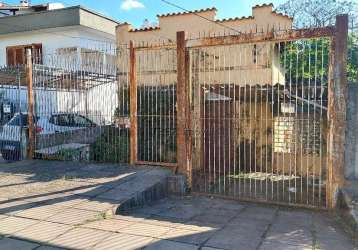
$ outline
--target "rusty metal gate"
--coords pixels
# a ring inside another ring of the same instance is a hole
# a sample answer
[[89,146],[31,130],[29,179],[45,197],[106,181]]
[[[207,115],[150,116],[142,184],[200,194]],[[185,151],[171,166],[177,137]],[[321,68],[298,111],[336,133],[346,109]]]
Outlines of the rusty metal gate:
[[178,35],[178,58],[178,63],[185,64],[182,76],[178,65],[178,90],[182,81],[184,82],[182,90],[188,97],[184,102],[183,117],[179,118],[182,122],[184,129],[182,139],[190,144],[181,149],[185,160],[178,159],[179,163],[191,170],[189,181],[194,192],[230,197],[237,199],[317,207],[331,206],[334,190],[338,176],[332,177],[340,171],[337,165],[332,165],[339,157],[343,150],[332,149],[332,142],[342,143],[341,139],[334,136],[335,133],[345,133],[341,130],[344,119],[334,117],[336,112],[343,115],[336,105],[336,91],[341,91],[338,95],[339,102],[344,102],[339,80],[340,74],[333,76],[333,71],[338,72],[344,59],[340,62],[337,56],[342,48],[339,32],[342,18],[338,17],[336,27],[330,27],[296,30],[266,30],[261,32],[220,37],[208,37],[186,40],[182,38],[185,34]]
[[210,192],[242,198],[277,201],[288,203],[302,203],[320,206],[325,203],[325,192],[327,161],[327,132],[328,42],[326,38],[279,42],[260,42],[196,48],[190,49],[193,99],[192,111],[193,141],[193,166],[199,170],[194,172],[193,189],[200,192]]
[[317,207],[332,206],[340,182],[342,167],[339,159],[343,154],[344,139],[341,135],[344,131],[344,119],[337,118],[334,114],[344,115],[344,71],[345,17],[337,17],[337,26],[295,30],[268,29],[251,33],[186,39],[184,32],[178,32],[176,44],[130,44],[129,60],[131,164],[149,164],[176,167],[177,172],[187,175],[189,187],[194,192],[229,197],[237,199]]
[[318,28],[290,30],[270,29],[248,33],[187,39],[184,32],[178,32],[176,42],[146,44],[133,42],[103,51],[78,48],[69,48],[55,55],[43,57],[40,64],[32,61],[29,53],[26,67],[27,83],[28,144],[28,157],[46,158],[55,154],[55,159],[109,162],[167,166],[188,177],[188,188],[195,192],[240,199],[315,207],[333,207],[337,202],[338,189],[343,185],[345,129],[346,86],[347,16],[338,16],[336,26]]

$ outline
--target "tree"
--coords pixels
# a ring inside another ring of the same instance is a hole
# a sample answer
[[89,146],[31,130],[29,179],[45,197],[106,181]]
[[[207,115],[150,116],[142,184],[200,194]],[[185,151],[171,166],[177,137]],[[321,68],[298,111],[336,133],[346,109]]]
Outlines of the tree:
[[336,16],[340,14],[349,14],[349,28],[348,51],[348,64],[347,68],[348,74],[348,81],[358,83],[358,3],[355,1],[322,0],[321,0],[288,0],[279,6],[278,10],[294,18],[294,28],[315,27],[321,27],[335,24]]
[[348,1],[326,0],[288,0],[279,6],[278,10],[285,13],[290,16],[294,18],[294,28],[311,27],[317,27],[321,26],[334,25],[336,15],[343,14],[348,14],[350,17],[350,24],[353,25],[353,23],[358,24],[357,20],[358,14],[358,4],[354,1]]

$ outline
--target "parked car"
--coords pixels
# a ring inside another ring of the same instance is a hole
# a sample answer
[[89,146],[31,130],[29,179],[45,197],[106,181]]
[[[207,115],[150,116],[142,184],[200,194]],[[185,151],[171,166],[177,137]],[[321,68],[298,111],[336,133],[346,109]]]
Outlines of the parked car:
[[37,122],[37,132],[42,135],[58,133],[81,129],[82,128],[96,127],[98,125],[86,117],[78,114],[68,113],[56,113],[58,114],[53,114],[49,116],[44,116],[40,118]]
[[[6,124],[0,127],[0,149],[2,156],[5,160],[16,160],[20,159],[21,155],[21,128],[26,128],[28,125],[28,115],[25,113],[16,113]],[[34,116],[34,123],[36,124],[38,118]]]
[[[53,114],[49,116],[39,117],[34,117],[35,131],[37,135],[49,135],[53,134],[67,132],[85,128],[94,127],[98,126],[93,122],[87,118],[81,115],[70,113],[59,113],[57,114]],[[27,113],[16,113],[12,119],[9,122],[2,126],[0,126],[0,150],[2,157],[6,160],[19,160],[21,157],[21,128],[25,128],[28,127],[28,117]]]

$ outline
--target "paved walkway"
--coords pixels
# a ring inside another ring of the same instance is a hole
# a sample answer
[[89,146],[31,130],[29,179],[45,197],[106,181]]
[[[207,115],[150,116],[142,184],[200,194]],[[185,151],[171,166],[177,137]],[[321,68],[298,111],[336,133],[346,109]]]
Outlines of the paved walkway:
[[[174,198],[161,200],[153,205],[139,209],[125,215],[112,215],[108,213],[114,204],[116,199],[142,183],[146,172],[156,170],[152,168],[131,168],[122,166],[85,164],[81,165],[55,162],[23,162],[14,164],[0,165],[0,249],[122,249],[201,249],[205,250],[224,249],[323,249],[345,250],[355,249],[353,243],[336,222],[327,213],[302,210],[291,210],[275,207],[267,207],[225,200],[196,197]],[[119,187],[127,182],[124,189]]]

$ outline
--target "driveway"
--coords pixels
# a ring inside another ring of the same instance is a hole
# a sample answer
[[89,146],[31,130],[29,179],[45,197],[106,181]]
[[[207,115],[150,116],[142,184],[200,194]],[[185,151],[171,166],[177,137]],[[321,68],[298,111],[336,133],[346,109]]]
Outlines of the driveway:
[[273,206],[264,206],[233,201],[200,197],[165,198],[148,206],[134,210],[127,214],[115,215],[107,212],[120,201],[118,197],[124,197],[143,183],[145,179],[158,174],[157,169],[148,167],[136,167],[100,164],[82,164],[55,162],[34,162],[30,161],[8,164],[0,164],[0,249],[155,249],[201,249],[205,250],[226,249],[324,249],[344,250],[356,249],[350,237],[344,232],[339,223],[326,212],[290,209]]

